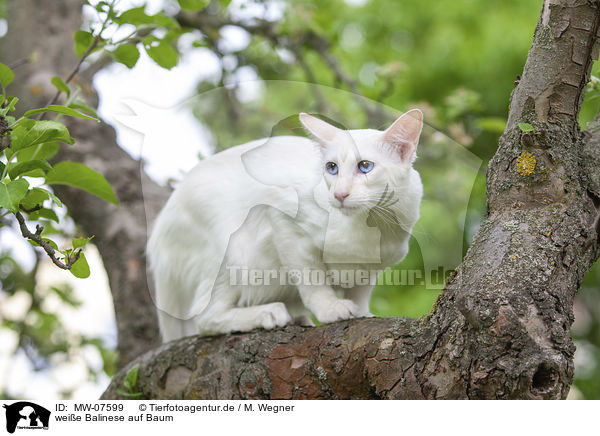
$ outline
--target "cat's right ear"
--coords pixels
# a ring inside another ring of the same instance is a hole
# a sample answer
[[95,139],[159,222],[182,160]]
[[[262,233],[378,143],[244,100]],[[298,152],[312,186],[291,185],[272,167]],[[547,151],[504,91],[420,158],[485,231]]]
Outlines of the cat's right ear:
[[413,109],[405,113],[396,120],[384,133],[384,142],[393,146],[403,161],[414,160],[417,146],[423,126],[423,114],[421,110],[417,109]]
[[306,113],[300,113],[299,116],[300,121],[307,131],[313,136],[317,139],[324,142],[328,142],[332,140],[341,130],[334,126],[320,119],[310,115]]

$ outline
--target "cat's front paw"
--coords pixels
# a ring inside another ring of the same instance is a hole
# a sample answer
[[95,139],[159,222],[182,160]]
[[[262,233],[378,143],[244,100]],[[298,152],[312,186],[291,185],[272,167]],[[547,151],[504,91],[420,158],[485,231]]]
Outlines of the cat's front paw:
[[266,329],[272,329],[276,327],[282,327],[291,323],[292,323],[292,319],[287,310],[285,304],[280,302],[265,305],[262,313],[260,314],[258,319],[259,323],[259,327]]
[[319,322],[324,323],[330,323],[359,316],[360,312],[359,308],[353,301],[345,299],[336,299],[334,303],[318,314],[320,315],[315,314]]

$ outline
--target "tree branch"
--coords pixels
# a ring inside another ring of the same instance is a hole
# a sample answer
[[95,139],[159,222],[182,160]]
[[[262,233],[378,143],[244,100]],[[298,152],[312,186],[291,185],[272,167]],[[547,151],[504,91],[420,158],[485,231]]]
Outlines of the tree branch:
[[[344,85],[352,92],[357,103],[362,107],[366,114],[370,125],[377,125],[382,121],[380,112],[361,96],[357,81],[347,74],[340,66],[336,58],[331,54],[329,41],[313,32],[309,31],[291,36],[278,34],[275,28],[276,23],[255,18],[251,22],[235,21],[221,15],[202,12],[197,13],[182,11],[174,18],[183,26],[198,29],[210,39],[219,34],[219,29],[227,25],[238,26],[254,36],[261,36],[269,40],[274,47],[284,48],[291,51],[297,58],[309,81],[317,84],[315,76],[305,60],[300,47],[305,47],[315,52],[333,73],[337,85]],[[320,107],[324,103],[316,94],[317,103]]]
[[[468,379],[450,374],[443,380],[430,377],[429,364],[440,356],[433,353],[444,331],[441,327],[428,320],[413,320],[397,318],[379,319],[371,318],[340,322],[316,328],[293,326],[267,332],[263,331],[206,338],[191,337],[172,342],[141,357],[135,363],[140,365],[137,390],[145,398],[182,399],[393,399],[468,398]],[[101,399],[122,399],[117,390],[122,384],[128,368],[124,368],[113,380]]]
[[[95,49],[101,40],[101,36],[109,20],[109,15],[108,13],[102,25],[100,30],[93,40],[89,47],[82,54],[73,68],[67,76],[64,82],[66,84],[70,83],[70,82],[80,70],[81,66],[85,60]],[[53,97],[50,99],[46,105],[46,107],[55,104],[58,100],[59,97],[62,92],[61,90],[57,90]],[[42,120],[47,113],[42,112],[38,115],[37,120]],[[109,7],[112,11],[112,2]]]
[[564,122],[574,133],[577,128],[577,119],[593,62],[598,56],[598,48],[596,41],[600,24],[599,1],[575,0],[546,0],[538,22],[532,45],[521,79],[513,92],[506,131],[516,127],[518,122]]
[[[79,259],[82,250],[78,250],[72,255],[67,255],[66,258],[67,262],[65,263],[58,259],[55,249],[46,241],[41,237],[44,227],[40,225],[36,225],[36,232],[32,233],[27,226],[23,215],[19,212],[15,212],[14,214],[18,222],[23,237],[34,242],[38,245],[41,246],[56,266],[62,269],[67,270],[71,269],[72,265]],[[32,212],[35,208],[31,210]]]
[[[115,376],[101,399],[124,399],[117,391],[123,389],[123,381],[131,365],[139,364],[137,392],[144,398],[179,399],[387,399],[548,398],[565,398],[569,376],[558,365],[538,366],[534,356],[524,356],[522,362],[524,369],[509,390],[504,384],[495,386],[501,375],[490,372],[471,372],[472,362],[464,355],[460,317],[455,315],[450,323],[438,324],[436,316],[417,319],[393,318],[344,321],[315,328],[292,326],[272,331],[258,331],[207,338],[191,337],[177,340],[145,354]],[[463,362],[460,372],[447,365],[454,358]]]

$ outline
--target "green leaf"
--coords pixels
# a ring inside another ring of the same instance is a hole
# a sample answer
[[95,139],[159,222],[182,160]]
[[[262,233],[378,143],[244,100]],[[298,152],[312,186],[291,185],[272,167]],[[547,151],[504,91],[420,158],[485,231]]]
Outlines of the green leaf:
[[43,113],[58,113],[70,116],[76,117],[93,120],[99,122],[100,120],[96,118],[86,115],[66,106],[58,105],[51,105],[45,108],[35,109],[25,112],[24,116],[29,117],[36,114]]
[[5,87],[12,82],[14,78],[14,74],[10,68],[6,65],[0,62],[0,84],[4,87]]
[[127,371],[123,384],[129,391],[131,393],[135,388],[137,383],[138,377],[139,368],[139,364],[136,364]]
[[[56,243],[52,240],[48,238],[42,238],[42,240],[49,244],[51,247],[58,251],[58,247]],[[27,241],[33,246],[41,246],[37,242],[30,240]]]
[[35,187],[30,190],[28,194],[25,198],[22,203],[26,208],[31,208],[49,198],[49,199],[59,207],[63,206],[62,202],[56,195],[49,191],[43,188]]
[[28,209],[30,209],[38,205],[40,205],[49,198],[49,192],[41,188],[32,188],[21,202],[22,206]]
[[44,225],[44,229],[42,233],[42,235],[47,235],[58,234],[63,235],[65,231],[62,231],[54,227],[51,222],[45,222]]
[[118,351],[111,349],[102,347],[98,347],[103,361],[103,369],[107,376],[112,378],[116,371],[116,365],[118,358]]
[[78,238],[74,238],[72,241],[73,248],[75,249],[84,247],[93,237],[94,236],[87,238],[81,238],[83,237]]
[[142,7],[133,8],[126,11],[119,15],[116,22],[122,23],[126,23],[134,25],[148,24],[152,24],[154,22],[153,18],[145,13],[145,6],[140,6]]
[[118,201],[111,186],[106,180],[103,175],[82,164],[74,162],[64,161],[58,163],[50,170],[46,176],[46,183],[51,185],[56,184],[73,186],[82,189],[95,195],[105,200],[117,205]]
[[82,103],[80,99],[78,103],[70,103],[68,107],[81,110],[81,111],[88,112],[95,116],[96,117],[98,117],[97,112],[94,108],[83,103]]
[[132,393],[127,392],[120,389],[116,389],[117,394],[123,397],[133,399],[141,399],[141,396],[142,394],[138,392]]
[[198,11],[202,10],[208,6],[210,2],[210,0],[178,0],[179,6],[180,4],[181,9],[191,11]]
[[0,162],[0,175],[4,173],[4,171],[5,167],[6,167],[4,163]]
[[82,305],[82,302],[73,296],[73,292],[71,288],[67,286],[64,290],[53,286],[49,288],[64,302],[68,304],[73,307],[78,307]]
[[140,54],[138,48],[133,44],[121,44],[113,51],[111,53],[117,62],[119,62],[131,69],[135,66],[139,58]]
[[36,211],[32,212],[28,215],[29,219],[34,220],[39,220],[40,218],[44,218],[53,221],[57,223],[59,222],[59,219],[55,212],[51,209],[45,208],[43,208]]
[[179,29],[180,27],[179,23],[173,19],[173,18],[160,13],[152,16],[153,22],[158,26],[174,29]]
[[23,162],[36,159],[44,160],[48,160],[54,156],[60,149],[60,145],[56,142],[46,142],[33,147],[28,148],[22,151],[18,154],[17,159],[19,162]]
[[54,194],[52,192],[46,191],[48,194],[50,198],[57,206],[62,207],[63,205],[62,201]]
[[45,172],[41,169],[33,169],[31,170],[25,174],[23,174],[24,176],[36,178],[44,178],[45,176]]
[[12,142],[19,140],[18,136],[24,136],[31,129],[32,129],[36,122],[35,120],[25,118],[21,118],[16,122],[12,125]]
[[177,65],[178,59],[178,53],[168,42],[162,41],[155,45],[155,41],[149,43],[145,43],[144,46],[147,53],[158,65],[166,69],[170,69]]
[[70,271],[75,277],[80,278],[85,278],[89,277],[90,273],[89,266],[85,257],[84,253],[80,253],[78,260],[72,265]]
[[74,141],[70,136],[68,130],[64,124],[54,121],[45,120],[43,121],[36,121],[29,119],[23,119],[13,131],[11,135],[12,139],[12,147],[13,151],[18,151],[31,146],[51,141],[60,141],[73,145]]
[[63,92],[67,94],[67,96],[70,96],[70,89],[66,83],[59,77],[55,76],[51,78],[51,83],[56,87],[58,91]]
[[49,171],[52,167],[48,162],[44,160],[32,160],[14,164],[10,164],[8,169],[8,173],[11,179],[15,179],[17,176],[24,175],[30,175],[26,174],[33,170],[38,169]]
[[42,238],[43,242],[44,241],[54,248],[54,249],[58,251],[58,247],[56,243],[52,240],[48,238]]
[[17,97],[9,96],[6,99],[6,107],[0,109],[0,115],[7,116],[5,115],[9,113],[8,112],[14,111],[16,103],[20,100]]
[[476,121],[477,127],[483,130],[495,133],[501,133],[504,131],[506,124],[506,119],[498,117],[487,117],[485,118],[481,118]]
[[523,132],[530,132],[534,131],[534,129],[532,125],[528,123],[518,123],[518,125],[519,129]]
[[94,41],[94,37],[92,33],[85,31],[81,30],[77,30],[74,35],[75,47],[75,51],[78,57],[81,57]]
[[7,108],[9,112],[10,112],[14,111],[16,103],[19,101],[19,98],[13,96],[9,96],[7,100],[8,102]]
[[19,203],[25,196],[28,190],[29,184],[25,179],[20,179],[14,180],[6,184],[4,183],[0,183],[0,206],[12,212],[17,212],[19,209]]
[[103,12],[106,10],[110,9],[110,4],[106,1],[100,1],[95,5],[95,9],[99,12]]

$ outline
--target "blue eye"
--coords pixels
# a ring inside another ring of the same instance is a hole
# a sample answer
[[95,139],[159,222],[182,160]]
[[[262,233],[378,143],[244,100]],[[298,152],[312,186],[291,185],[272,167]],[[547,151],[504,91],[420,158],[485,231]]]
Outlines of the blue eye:
[[335,175],[338,173],[338,167],[336,163],[332,162],[327,162],[326,165],[326,169],[330,174]]
[[366,160],[365,160],[358,162],[358,168],[361,172],[366,174],[372,170],[374,166],[374,163],[370,161]]

